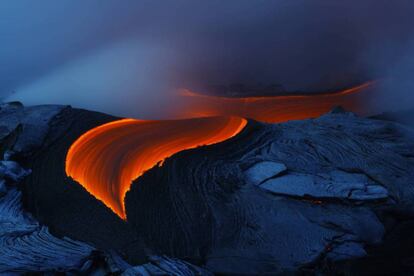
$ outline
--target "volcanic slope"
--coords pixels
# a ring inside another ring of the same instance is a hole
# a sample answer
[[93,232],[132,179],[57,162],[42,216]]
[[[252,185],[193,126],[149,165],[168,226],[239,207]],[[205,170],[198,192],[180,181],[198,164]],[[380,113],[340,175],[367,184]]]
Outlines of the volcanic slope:
[[[26,207],[57,236],[65,236],[90,243],[101,249],[118,251],[130,263],[140,263],[146,254],[164,254],[186,260],[217,273],[277,273],[321,269],[322,264],[360,258],[386,259],[380,253],[378,258],[373,250],[394,233],[407,222],[394,217],[408,218],[407,214],[413,214],[414,190],[412,183],[414,167],[414,147],[412,131],[398,124],[363,118],[338,110],[316,119],[289,122],[275,125],[250,121],[240,134],[219,144],[182,151],[166,159],[161,167],[154,167],[138,178],[126,195],[125,203],[128,222],[124,221],[65,174],[64,162],[67,151],[72,143],[87,130],[115,119],[103,114],[68,108],[53,120],[43,148],[26,161],[33,173],[23,181]],[[410,258],[409,250],[402,250],[400,259]],[[384,265],[384,271],[393,269]],[[401,242],[407,237],[401,236]]]

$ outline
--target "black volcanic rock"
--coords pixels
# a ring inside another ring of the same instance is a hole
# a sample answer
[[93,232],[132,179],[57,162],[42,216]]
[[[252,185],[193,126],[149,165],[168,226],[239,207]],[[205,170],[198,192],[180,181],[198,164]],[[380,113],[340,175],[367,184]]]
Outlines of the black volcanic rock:
[[[1,149],[8,162],[17,161],[25,172],[31,170],[31,174],[18,184],[9,179],[0,199],[0,241],[0,272],[43,271],[64,271],[91,272],[100,262],[101,272],[123,272],[127,275],[140,273],[207,274],[202,268],[215,273],[327,273],[358,274],[378,272],[392,274],[413,272],[414,245],[411,233],[414,229],[414,135],[411,130],[391,122],[361,118],[347,112],[332,112],[317,119],[275,124],[267,124],[251,121],[240,134],[225,142],[180,152],[167,159],[161,167],[155,167],[135,181],[126,197],[127,222],[120,219],[64,173],[64,161],[70,144],[85,131],[116,118],[105,114],[57,106],[27,108],[13,105],[0,110],[0,129]],[[25,211],[22,210],[20,193],[13,185],[22,191]],[[5,166],[3,176],[13,171]],[[33,133],[37,126],[41,132]]]
[[67,236],[80,241],[91,243],[97,248],[103,250],[114,250],[123,254],[125,259],[132,264],[139,264],[145,261],[143,247],[136,234],[126,222],[121,219],[80,185],[67,176],[65,172],[65,159],[68,148],[81,134],[94,127],[118,118],[100,113],[73,109],[67,109],[50,124],[50,135],[46,139],[43,146],[38,153],[27,159],[33,172],[25,179],[22,185],[25,206],[40,222],[49,226],[52,233],[60,237]]
[[[367,256],[366,245],[380,245],[386,230],[378,214],[380,210],[402,205],[412,211],[413,193],[411,182],[413,171],[413,133],[390,123],[359,118],[349,113],[331,113],[314,120],[299,121],[272,125],[250,122],[248,127],[234,139],[215,145],[181,152],[166,160],[162,166],[153,169],[137,180],[126,197],[128,221],[143,235],[145,243],[157,252],[204,263],[209,270],[222,273],[273,273],[296,272],[302,268],[317,267],[325,263]],[[229,175],[228,182],[242,183],[236,189],[226,190],[221,184],[223,175]],[[267,173],[252,169],[266,161]]]
[[[76,269],[82,269],[88,262],[94,248],[90,245],[67,238],[58,238],[50,234],[47,227],[38,223],[31,215],[23,211],[22,206],[21,193],[14,187],[26,176],[30,174],[30,170],[22,168],[19,163],[9,160],[0,160],[0,274],[14,275],[26,272],[69,271]],[[49,130],[48,123],[64,108],[59,106],[41,106],[26,109],[20,104],[4,104],[0,106],[0,119],[2,158],[10,159],[18,155],[23,155],[27,154],[40,146]]]

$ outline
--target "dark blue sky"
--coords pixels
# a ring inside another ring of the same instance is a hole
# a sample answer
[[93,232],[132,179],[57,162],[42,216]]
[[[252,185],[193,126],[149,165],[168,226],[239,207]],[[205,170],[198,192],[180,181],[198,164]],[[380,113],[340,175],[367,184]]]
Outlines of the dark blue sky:
[[62,103],[130,116],[142,116],[171,103],[164,100],[170,91],[178,87],[200,87],[211,84],[246,83],[280,83],[290,90],[312,91],[346,85],[360,81],[390,75],[396,78],[401,86],[397,91],[408,91],[414,60],[414,0],[361,0],[357,1],[301,0],[168,1],[64,0],[59,1],[49,0],[37,1],[5,0],[0,2],[0,95],[9,99],[19,99],[28,104],[47,103]]

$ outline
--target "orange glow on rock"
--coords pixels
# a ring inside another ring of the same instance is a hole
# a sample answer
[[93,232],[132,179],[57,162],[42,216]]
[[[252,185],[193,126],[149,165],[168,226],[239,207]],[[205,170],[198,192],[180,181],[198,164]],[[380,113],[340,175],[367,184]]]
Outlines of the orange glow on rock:
[[361,96],[363,96],[360,92],[367,91],[373,87],[374,82],[368,82],[358,86],[348,89],[332,93],[309,95],[268,96],[258,97],[248,97],[240,98],[211,96],[200,94],[187,90],[183,90],[179,93],[182,98],[182,105],[179,112],[177,112],[179,117],[188,118],[203,116],[233,115],[265,122],[272,123],[303,119],[314,118],[326,113],[336,106],[343,106],[346,110],[358,113],[368,112],[366,109],[360,106]]
[[152,121],[129,119],[124,119],[112,122],[93,128],[78,138],[71,146],[66,157],[66,173],[85,188],[89,192],[117,214],[121,219],[127,219],[124,205],[124,198],[132,183],[136,179],[146,171],[157,165],[161,165],[165,159],[180,151],[206,145],[210,145],[224,141],[238,134],[247,125],[247,120],[239,117],[228,116],[177,120]]
[[180,111],[175,113],[175,118],[185,118],[174,120],[162,120],[152,121],[146,120],[124,119],[112,122],[93,128],[78,138],[69,149],[66,159],[66,173],[85,188],[90,193],[115,212],[121,219],[126,219],[124,198],[133,180],[137,179],[146,171],[157,165],[161,166],[165,159],[180,151],[206,145],[210,145],[224,141],[238,134],[247,125],[247,120],[242,118],[249,118],[259,121],[272,123],[284,121],[317,117],[327,112],[337,105],[354,112],[362,113],[363,109],[360,105],[360,92],[369,90],[375,82],[368,82],[361,85],[348,89],[332,93],[313,95],[299,95],[237,98],[221,97],[198,94],[188,90],[182,90],[180,94],[181,105]]

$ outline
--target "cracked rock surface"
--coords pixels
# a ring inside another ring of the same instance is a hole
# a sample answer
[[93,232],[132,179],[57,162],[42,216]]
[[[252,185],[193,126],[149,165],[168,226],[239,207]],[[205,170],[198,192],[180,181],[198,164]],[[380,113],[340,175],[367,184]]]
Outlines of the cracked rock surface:
[[[162,256],[152,256],[149,263],[135,267],[125,262],[116,252],[108,251],[99,251],[94,245],[87,241],[77,241],[64,235],[59,237],[50,233],[50,228],[40,223],[22,207],[21,181],[31,173],[30,169],[23,168],[18,162],[10,160],[15,158],[22,160],[22,156],[32,155],[36,149],[46,142],[48,147],[53,140],[46,141],[46,136],[52,126],[51,119],[59,119],[59,113],[67,111],[68,107],[56,106],[39,106],[27,108],[18,103],[0,105],[0,137],[3,156],[0,160],[0,275],[20,275],[26,273],[56,273],[60,272],[72,275],[84,274],[103,275],[110,273],[123,273],[127,275],[152,275],[157,273],[179,275],[210,275],[207,271],[182,261]],[[57,138],[55,134],[50,138]],[[47,177],[44,181],[48,181]]]
[[381,214],[400,207],[411,214],[414,200],[413,189],[414,165],[413,161],[414,143],[412,130],[397,124],[357,117],[351,113],[334,112],[313,120],[295,121],[272,125],[253,122],[239,135],[231,140],[212,146],[181,152],[166,160],[162,167],[153,168],[135,183],[126,197],[126,207],[129,221],[142,235],[147,245],[167,254],[183,258],[189,256],[202,263],[211,271],[218,273],[280,273],[304,271],[323,271],[327,269],[339,270],[332,262],[369,258],[368,250],[381,245],[390,226]]
[[[19,181],[30,174],[30,170],[24,169],[18,162],[7,160],[0,160],[0,273],[15,274],[26,272],[67,271],[78,269],[86,262],[93,249],[90,245],[67,238],[58,238],[51,235],[48,228],[39,224],[31,215],[22,210],[21,192],[16,189]],[[0,125],[2,141],[2,147],[8,147],[4,150],[19,152],[31,150],[36,146],[40,146],[48,130],[48,122],[63,108],[58,106],[42,106],[38,108],[31,108],[27,109],[18,104],[0,106]],[[6,140],[15,132],[19,132],[12,143],[7,144]]]
[[[397,123],[363,118],[339,110],[316,119],[274,124],[267,124],[250,121],[248,125],[238,136],[219,144],[183,151],[167,159],[161,167],[154,167],[133,183],[126,197],[127,222],[120,219],[64,173],[64,158],[71,143],[86,130],[117,118],[108,115],[65,107],[45,106],[26,108],[15,103],[0,107],[0,132],[2,160],[0,164],[0,223],[7,225],[0,230],[1,247],[0,272],[43,271],[112,272],[127,275],[144,275],[159,273],[178,275],[196,275],[214,273],[310,273],[407,273],[413,271],[414,227],[414,130]],[[33,135],[33,130],[39,128],[39,133]]]
[[269,179],[277,176],[282,173],[286,171],[287,169],[285,165],[281,163],[272,162],[266,161],[262,161],[264,162],[259,162],[255,164],[250,168],[245,171],[245,176],[247,181],[252,184],[259,185]]
[[287,195],[303,197],[307,196],[315,198],[334,198],[341,199],[358,200],[362,201],[367,200],[376,200],[387,199],[388,195],[388,190],[376,182],[369,179],[365,174],[357,173],[349,173],[341,171],[332,171],[328,173],[313,174],[297,173],[291,173],[283,176],[270,179],[261,184],[260,187],[271,192],[282,195]]

